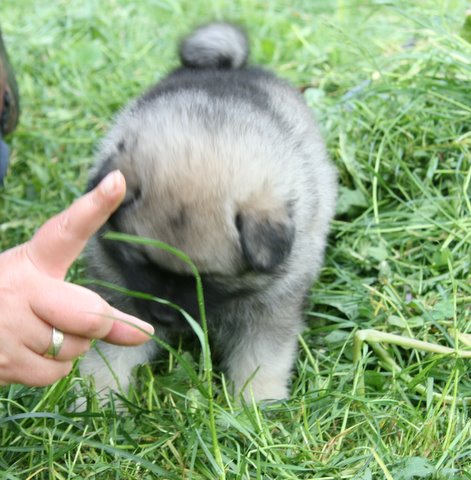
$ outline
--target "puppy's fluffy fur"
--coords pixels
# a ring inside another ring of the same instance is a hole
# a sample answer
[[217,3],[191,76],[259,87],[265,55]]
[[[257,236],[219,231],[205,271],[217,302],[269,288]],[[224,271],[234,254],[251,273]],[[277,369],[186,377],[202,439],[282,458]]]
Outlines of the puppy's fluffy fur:
[[[126,177],[128,188],[125,200],[100,233],[91,240],[87,252],[90,276],[170,300],[198,319],[194,279],[185,263],[163,251],[147,247],[103,240],[103,231],[114,230],[161,240],[187,252],[202,275],[212,351],[233,383],[236,393],[253,394],[256,400],[287,398],[289,378],[297,348],[297,337],[303,328],[302,309],[306,294],[322,265],[329,224],[334,212],[336,192],[336,172],[327,156],[322,138],[311,112],[295,89],[265,70],[246,66],[248,48],[245,34],[233,25],[214,23],[199,28],[183,41],[179,49],[182,66],[122,111],[104,140],[91,176],[90,189],[111,170],[119,168]],[[151,341],[140,347],[118,347],[102,343],[98,345],[107,362],[93,349],[81,362],[81,373],[94,375],[97,389],[127,387],[133,367],[156,356],[159,348]],[[157,335],[171,343],[181,338],[191,340],[193,333],[179,312],[161,304],[98,289],[113,305],[155,324]]]

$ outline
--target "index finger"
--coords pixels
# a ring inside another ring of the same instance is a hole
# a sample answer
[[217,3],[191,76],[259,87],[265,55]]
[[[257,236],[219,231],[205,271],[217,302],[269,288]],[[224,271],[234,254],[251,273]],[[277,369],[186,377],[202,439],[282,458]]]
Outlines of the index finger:
[[126,187],[124,176],[116,169],[106,176],[97,187],[74,202],[69,208],[47,221],[36,233],[30,242],[25,245],[27,253],[30,259],[39,270],[56,278],[63,278],[70,266],[82,251],[90,237],[102,226],[124,198]]

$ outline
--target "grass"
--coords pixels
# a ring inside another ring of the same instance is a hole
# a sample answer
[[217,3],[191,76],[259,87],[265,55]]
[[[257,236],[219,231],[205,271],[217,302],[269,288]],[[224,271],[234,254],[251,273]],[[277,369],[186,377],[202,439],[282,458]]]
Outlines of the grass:
[[[194,25],[211,18],[233,19],[248,26],[252,44],[251,60],[266,65],[305,90],[306,99],[321,121],[330,151],[339,168],[342,187],[324,272],[312,290],[312,301],[293,379],[291,400],[280,404],[237,406],[229,396],[223,378],[211,375],[213,395],[208,394],[207,361],[197,362],[184,352],[172,352],[156,376],[148,365],[138,371],[139,385],[128,399],[129,415],[95,405],[85,413],[67,413],[78,379],[76,373],[43,390],[15,386],[0,388],[0,479],[90,478],[117,479],[382,479],[471,479],[471,424],[469,408],[463,399],[471,396],[470,360],[382,344],[406,376],[389,371],[372,349],[364,345],[361,363],[354,367],[352,353],[354,334],[360,329],[374,329],[464,350],[455,332],[470,333],[471,153],[471,46],[459,34],[468,4],[462,0],[379,1],[363,0],[227,1],[193,2],[189,0],[93,0],[69,1],[2,0],[2,26],[22,92],[22,125],[9,140],[13,153],[10,172],[0,196],[0,249],[25,241],[44,220],[66,206],[83,191],[95,147],[117,109],[176,65],[175,41]],[[70,280],[79,281],[84,275],[79,261],[70,272]],[[433,392],[452,397],[451,403],[433,400]],[[364,379],[365,391],[357,389],[359,380]]]

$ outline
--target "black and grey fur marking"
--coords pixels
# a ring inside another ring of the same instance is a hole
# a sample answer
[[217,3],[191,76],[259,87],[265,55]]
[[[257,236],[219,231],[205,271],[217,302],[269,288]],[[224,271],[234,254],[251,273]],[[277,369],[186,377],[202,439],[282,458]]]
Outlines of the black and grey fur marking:
[[280,221],[272,221],[268,216],[267,218],[250,216],[238,215],[236,218],[236,226],[239,232],[242,251],[251,268],[256,272],[265,273],[273,272],[290,254],[295,235],[295,226],[291,218],[287,217]]
[[183,65],[188,68],[234,69],[243,67],[247,60],[249,49],[247,38],[243,30],[235,26],[224,23],[212,23],[198,28],[191,34],[183,40],[180,46],[180,58]]
[[[166,252],[141,245],[133,245],[105,240],[101,234],[110,230],[161,240],[188,253],[202,276],[211,346],[238,393],[260,399],[278,399],[287,397],[290,372],[295,358],[297,338],[303,327],[302,306],[308,290],[321,269],[330,221],[334,212],[336,193],[336,172],[328,158],[318,127],[301,95],[286,82],[260,68],[246,66],[248,47],[245,34],[237,27],[221,22],[200,27],[183,41],[180,47],[182,66],[123,110],[103,142],[88,185],[91,189],[111,170],[119,168],[127,180],[127,193],[124,202],[89,244],[87,251],[90,276],[165,299],[178,305],[199,321],[194,279],[187,265]],[[140,347],[130,348],[99,344],[113,370],[112,374],[97,351],[90,351],[81,364],[81,373],[93,375],[98,389],[117,388],[116,378],[124,389],[129,383],[132,368],[160,354],[154,341]],[[155,325],[157,335],[170,342],[192,338],[192,331],[179,311],[161,303],[96,288],[110,303]],[[242,392],[249,378],[251,384]]]

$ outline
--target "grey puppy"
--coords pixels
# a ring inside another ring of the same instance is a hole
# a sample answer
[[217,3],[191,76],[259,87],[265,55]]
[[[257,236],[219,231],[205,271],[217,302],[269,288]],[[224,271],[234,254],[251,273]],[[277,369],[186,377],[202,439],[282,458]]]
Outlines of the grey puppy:
[[[302,311],[306,295],[322,265],[329,226],[335,207],[337,177],[312,114],[297,90],[265,70],[246,66],[248,47],[246,36],[238,27],[224,23],[213,23],[198,28],[183,41],[179,49],[182,66],[124,109],[103,142],[90,181],[90,189],[111,170],[120,169],[126,178],[128,189],[124,202],[100,232],[90,242],[87,253],[90,276],[170,300],[199,320],[194,279],[187,265],[177,258],[159,249],[103,239],[102,233],[111,230],[162,240],[187,253],[196,265],[202,277],[212,353],[233,384],[235,392],[257,400],[287,398],[290,374],[297,351],[297,337],[303,328]],[[80,368],[83,375],[93,375],[97,390],[128,389],[132,368],[153,358],[160,353],[155,341],[139,347],[119,347],[99,342],[100,354],[94,349],[85,356]],[[155,324],[157,335],[171,343],[192,338],[194,333],[179,312],[166,305],[98,289],[113,305]]]

